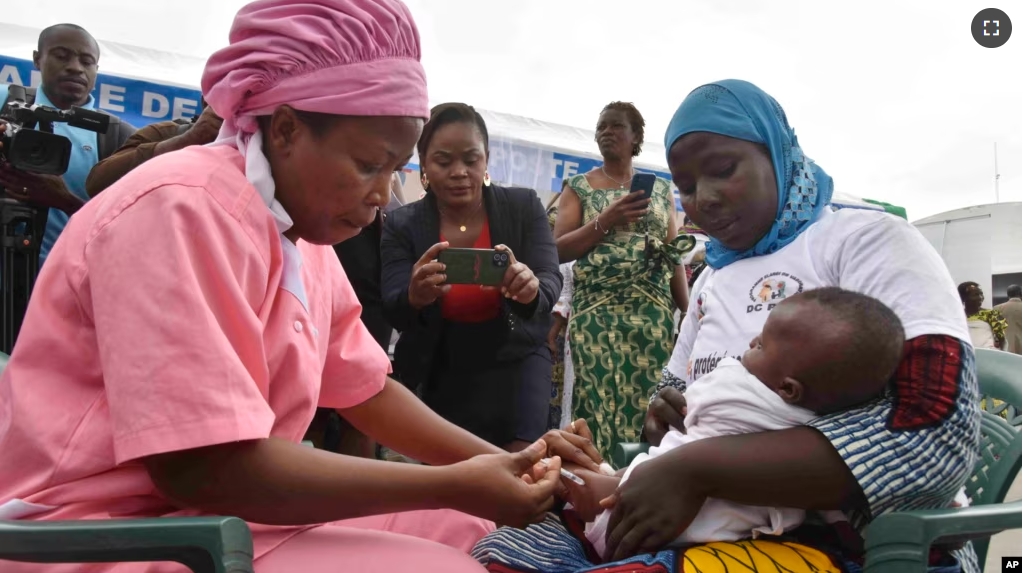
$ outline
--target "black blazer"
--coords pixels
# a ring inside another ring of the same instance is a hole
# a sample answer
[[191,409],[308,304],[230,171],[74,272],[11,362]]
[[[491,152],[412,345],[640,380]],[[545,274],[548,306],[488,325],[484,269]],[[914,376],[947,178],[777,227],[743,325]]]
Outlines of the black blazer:
[[381,295],[380,279],[381,275],[380,244],[383,214],[378,213],[376,220],[370,225],[366,227],[356,236],[333,246],[362,307],[361,319],[373,337],[386,352],[389,348],[392,332],[392,328],[384,316]]
[[[382,275],[381,287],[386,318],[401,334],[395,350],[395,371],[405,385],[414,389],[429,379],[433,360],[444,325],[439,301],[419,311],[409,306],[408,291],[413,266],[429,248],[440,241],[439,214],[436,198],[428,193],[423,199],[395,210],[385,219],[381,243]],[[544,208],[534,190],[493,185],[484,189],[483,196],[493,245],[504,244],[510,248],[518,260],[530,268],[539,281],[538,297],[529,306],[502,298],[502,308],[509,335],[498,353],[498,359],[517,359],[544,347],[551,322],[550,313],[560,295],[562,283],[557,251]],[[466,353],[473,353],[473,348],[465,348]]]

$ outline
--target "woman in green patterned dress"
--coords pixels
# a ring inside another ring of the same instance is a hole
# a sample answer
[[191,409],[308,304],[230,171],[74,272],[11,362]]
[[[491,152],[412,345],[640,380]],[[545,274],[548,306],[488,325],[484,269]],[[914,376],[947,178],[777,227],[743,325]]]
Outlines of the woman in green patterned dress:
[[671,183],[658,177],[649,200],[640,192],[630,194],[634,157],[640,153],[645,121],[632,103],[614,102],[604,108],[597,124],[596,139],[605,164],[593,170],[566,180],[563,189],[554,230],[561,263],[574,262],[574,288],[568,329],[575,380],[574,417],[587,419],[599,451],[608,460],[617,443],[639,441],[649,397],[660,378],[660,373],[671,355],[674,331],[673,310],[688,307],[688,292],[680,257],[695,244],[691,236],[678,236]]

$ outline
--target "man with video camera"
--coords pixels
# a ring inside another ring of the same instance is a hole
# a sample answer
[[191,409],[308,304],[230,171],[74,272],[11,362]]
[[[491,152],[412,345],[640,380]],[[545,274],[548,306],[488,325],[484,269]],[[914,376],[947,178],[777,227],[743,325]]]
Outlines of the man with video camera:
[[[93,166],[100,161],[100,138],[112,138],[116,143],[111,149],[118,149],[135,130],[129,124],[111,121],[107,134],[99,135],[94,132],[60,123],[54,124],[54,133],[70,139],[73,145],[68,171],[62,177],[37,174],[15,170],[6,163],[0,163],[0,187],[6,188],[7,196],[20,201],[50,208],[45,234],[41,246],[40,259],[44,260],[53,244],[66,224],[69,216],[78,210],[89,198],[85,191],[85,180]],[[96,82],[100,52],[96,40],[85,30],[73,24],[59,24],[43,30],[39,37],[38,50],[33,53],[33,62],[41,74],[42,85],[35,95],[35,104],[66,110],[76,107],[94,109],[95,101],[91,94]],[[0,101],[8,102],[8,85],[0,86]]]
[[[90,198],[85,189],[85,181],[92,167],[123,144],[134,131],[133,127],[104,112],[94,111],[95,101],[91,94],[96,82],[100,52],[97,41],[84,29],[74,24],[59,24],[42,30],[32,60],[41,74],[40,89],[0,85],[0,116],[8,119],[0,119],[0,202],[4,239],[3,250],[0,254],[0,276],[3,298],[0,350],[9,351],[17,332],[38,267],[44,260],[71,216]],[[42,133],[52,127],[52,135]],[[23,123],[12,117],[27,118]],[[40,169],[31,169],[38,162]]]

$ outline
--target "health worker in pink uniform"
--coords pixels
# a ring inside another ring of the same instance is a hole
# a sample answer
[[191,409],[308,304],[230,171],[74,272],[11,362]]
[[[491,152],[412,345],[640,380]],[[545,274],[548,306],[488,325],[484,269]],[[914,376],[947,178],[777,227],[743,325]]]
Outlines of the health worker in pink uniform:
[[[74,215],[39,277],[17,345],[0,381],[0,519],[64,520],[213,515],[236,515],[251,523],[258,572],[481,571],[466,552],[497,523],[521,526],[540,519],[553,502],[560,461],[537,465],[542,457],[562,453],[592,467],[585,432],[552,432],[524,452],[508,454],[440,419],[389,376],[389,360],[360,321],[360,306],[331,246],[356,235],[388,201],[392,173],[409,160],[429,110],[418,32],[407,8],[396,0],[259,0],[241,8],[231,28],[230,45],[211,56],[202,78],[203,94],[224,123],[218,141],[159,156],[137,168]],[[345,457],[300,445],[317,406],[335,408],[359,430],[391,448],[430,465],[411,465]],[[185,569],[173,563],[48,565],[0,562],[2,572],[177,572]]]

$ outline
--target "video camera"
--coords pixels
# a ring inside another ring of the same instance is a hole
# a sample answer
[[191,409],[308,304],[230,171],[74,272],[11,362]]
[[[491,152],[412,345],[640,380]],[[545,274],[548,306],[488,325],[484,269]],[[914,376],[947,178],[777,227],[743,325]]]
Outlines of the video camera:
[[104,113],[76,107],[66,110],[62,110],[46,106],[26,104],[23,100],[11,99],[0,115],[0,119],[7,123],[6,130],[0,134],[0,161],[7,161],[14,169],[49,175],[63,175],[68,169],[72,147],[71,141],[67,138],[53,133],[53,123],[58,122],[97,133],[106,133],[111,117]]
[[[53,133],[53,124],[58,122],[97,133],[107,133],[111,117],[103,113],[80,108],[65,110],[34,104],[34,92],[18,86],[10,85],[6,105],[1,101],[0,118],[7,126],[0,134],[0,162],[5,162],[15,169],[39,174],[61,176],[68,170],[73,144],[68,138]],[[23,203],[5,195],[0,187],[0,351],[10,354],[18,334],[38,271],[40,245],[45,229],[49,209]]]

